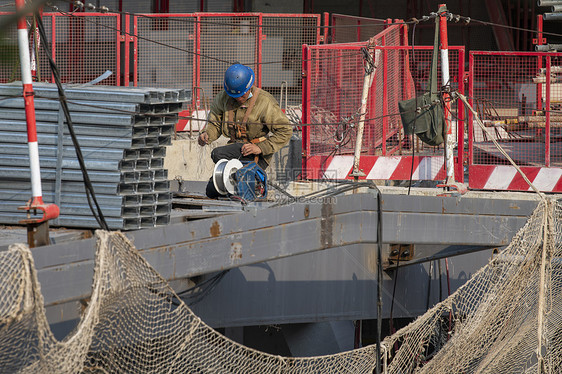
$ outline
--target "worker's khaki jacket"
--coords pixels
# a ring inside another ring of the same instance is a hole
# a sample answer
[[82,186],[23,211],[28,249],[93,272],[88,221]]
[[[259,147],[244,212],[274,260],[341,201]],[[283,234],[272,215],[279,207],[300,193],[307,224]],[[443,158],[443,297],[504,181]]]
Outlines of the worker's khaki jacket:
[[[251,142],[252,140],[262,138],[256,145],[261,149],[264,160],[269,164],[273,154],[281,148],[289,143],[293,131],[292,126],[287,118],[272,95],[265,91],[261,90],[251,111],[245,129],[245,133],[237,134],[241,137],[232,136],[232,125],[230,129],[228,123],[228,112],[232,111],[233,121],[241,124],[247,111],[247,103],[241,105],[223,91],[216,96],[210,110],[209,121],[204,131],[209,135],[209,143],[216,140],[222,135],[230,138],[229,143],[238,142]],[[252,87],[252,94],[256,89]]]

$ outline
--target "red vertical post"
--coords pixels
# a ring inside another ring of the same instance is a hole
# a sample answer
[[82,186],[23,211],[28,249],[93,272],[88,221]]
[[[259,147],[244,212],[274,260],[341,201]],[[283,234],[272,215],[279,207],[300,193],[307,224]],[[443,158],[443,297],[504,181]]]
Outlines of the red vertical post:
[[[197,14],[196,18],[195,29],[195,59],[194,70],[195,72],[194,87],[201,87],[201,66],[200,68],[201,60],[200,54],[201,52],[201,16]],[[200,104],[199,91],[194,89],[193,92],[193,101],[196,105],[198,108]],[[213,94],[211,91],[210,95],[212,96]]]
[[[458,104],[457,111],[457,163],[456,167],[457,173],[455,180],[464,184],[464,140],[465,118],[465,114],[464,105],[459,101],[457,101]],[[459,49],[458,62],[458,89],[462,94],[464,91],[464,71],[465,51],[464,48]]]
[[[194,53],[192,56],[192,105],[195,109],[196,106],[193,106],[193,103],[196,103],[196,97],[194,96],[196,93],[195,87],[197,87],[197,74],[196,70],[197,62],[197,55]],[[197,20],[197,16],[192,16],[191,18],[193,23],[193,27],[191,31],[193,33],[189,37],[193,44],[193,51],[197,51],[197,24],[198,24]],[[212,92],[208,94],[212,95]]]
[[[121,40],[125,42],[125,44],[123,47],[123,86],[129,87],[130,76],[131,72],[131,46],[130,44],[133,39],[131,36],[131,14],[125,14],[125,35],[121,35]],[[119,61],[119,59],[116,60]]]
[[545,166],[550,168],[550,144],[551,140],[550,121],[551,117],[550,113],[551,95],[551,56],[546,55],[546,76],[545,99],[545,121],[546,119],[545,128]]
[[[412,88],[412,82],[410,68],[409,52],[409,48],[405,48],[400,50],[401,56],[401,62],[402,70],[400,73],[400,77],[402,84],[402,91],[399,100],[404,100],[409,99],[408,95]],[[401,25],[401,46],[406,47],[408,46],[408,30],[407,25]],[[399,136],[400,142],[398,152],[402,154],[403,143],[402,142],[402,136]],[[405,138],[408,135],[403,134]],[[414,93],[415,96],[415,90]]]
[[[34,100],[34,94],[31,73],[29,42],[25,15],[18,20],[18,42],[22,81],[23,85],[23,92],[27,129],[31,177],[32,197],[25,207],[19,208],[27,211],[29,219],[21,221],[19,223],[34,224],[44,222],[58,217],[59,213],[59,208],[53,204],[44,204],[42,197],[42,193],[39,158],[36,123]],[[25,5],[25,0],[16,0],[15,3],[17,11],[23,9]],[[32,210],[35,214],[39,210],[43,212],[43,217],[31,219],[30,214]],[[28,239],[29,237],[29,226],[28,228]]]
[[138,32],[138,16],[135,15],[133,18],[133,73],[133,86],[137,87],[138,85],[138,36],[137,38]]
[[308,125],[310,124],[310,74],[311,56],[309,47],[305,44],[303,44],[302,49],[302,121],[303,125],[302,130],[302,177],[303,179],[307,178],[307,161],[310,150],[310,129]]
[[[120,16],[116,16],[117,25],[116,30],[116,85],[118,86],[122,84],[124,86],[128,86],[129,76],[129,30],[129,16],[128,13],[125,17],[125,35],[121,35],[121,21]],[[123,52],[124,56],[123,60],[124,64],[124,72],[123,81],[121,78],[121,43],[124,43],[124,48]]]
[[[471,106],[474,107],[474,103],[473,99],[474,95],[474,56],[473,52],[469,52],[469,70],[468,74],[469,78],[468,85],[468,99]],[[469,176],[470,174],[470,169],[473,164],[473,116],[471,111],[469,109],[468,114],[468,158]]]
[[[382,116],[383,114],[382,123],[382,155],[385,156],[387,155],[386,148],[386,144],[388,128],[388,80],[387,76],[388,72],[388,51],[384,48],[382,49],[383,79],[383,108]],[[386,46],[386,35],[383,35],[381,39],[381,43],[383,47]],[[385,21],[390,24],[391,20]]]
[[256,74],[257,86],[261,88],[262,76],[262,41],[267,37],[263,33],[263,16],[261,12],[258,17],[258,25],[257,42],[256,59],[257,63],[256,70]]

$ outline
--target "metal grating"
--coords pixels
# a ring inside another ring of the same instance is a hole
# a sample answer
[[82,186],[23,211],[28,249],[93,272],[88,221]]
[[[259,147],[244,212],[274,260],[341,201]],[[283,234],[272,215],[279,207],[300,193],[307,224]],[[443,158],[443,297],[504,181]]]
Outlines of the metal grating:
[[[44,13],[43,20],[51,53],[60,71],[62,81],[66,83],[86,83],[100,76],[109,69],[113,74],[103,81],[106,85],[117,85],[119,81],[120,67],[118,61],[118,54],[119,14],[108,14],[74,13],[70,16],[58,13]],[[8,82],[22,79],[18,62],[14,60],[8,65],[0,65],[0,82]],[[37,78],[42,81],[51,81],[51,71],[45,54],[41,45],[39,52]],[[16,44],[8,46],[17,52],[16,26],[12,25],[7,32],[9,40],[13,40]],[[33,40],[30,32],[30,48],[33,48]],[[33,20],[29,19],[28,24],[32,24]],[[54,39],[55,45],[51,45]],[[3,55],[8,51],[2,51]]]
[[298,105],[301,101],[301,60],[303,44],[312,45],[317,44],[320,22],[319,16],[315,15],[308,17],[304,15],[263,15],[263,37],[261,51],[261,86],[276,97],[284,105]]
[[[428,147],[415,138],[413,145],[411,137],[404,137],[398,106],[399,101],[411,98],[428,90],[428,78],[431,65],[432,47],[428,46],[412,48],[404,45],[404,35],[398,26],[391,26],[370,40],[378,46],[379,62],[368,100],[360,166],[367,175],[366,179],[409,179],[411,171],[413,179],[444,179],[442,147]],[[340,179],[348,177],[352,166],[363,81],[365,76],[363,55],[361,49],[367,43],[343,43],[321,46],[312,46],[305,49],[309,63],[305,64],[306,86],[303,104],[306,122],[312,124],[303,129],[303,175],[314,179],[326,177]],[[452,90],[462,89],[464,51],[463,47],[449,47],[449,66]],[[457,180],[462,180],[463,131],[456,132],[457,127],[463,129],[463,111],[454,105],[452,109],[453,115],[453,140],[458,141],[460,157],[456,167]],[[438,78],[441,83],[440,67],[438,68]],[[383,160],[381,156],[390,158]],[[414,150],[415,158],[411,157]]]
[[144,16],[135,16],[136,30],[138,37],[138,86],[156,87],[191,88],[193,83],[196,18],[192,16],[172,16],[151,14]]
[[[175,14],[161,15],[151,14],[135,16],[134,20],[139,38],[134,39],[138,47],[137,69],[135,76],[136,84],[143,86],[190,87],[194,93],[193,108],[184,108],[183,116],[205,117],[204,113],[213,97],[221,91],[224,72],[229,65],[237,61],[252,67],[256,75],[256,85],[263,87],[279,99],[282,89],[284,93],[284,102],[293,105],[300,103],[301,91],[300,67],[302,43],[317,44],[319,37],[320,15],[312,15],[241,13],[196,13],[192,15],[181,15]],[[191,129],[194,125],[183,119],[178,126],[178,131]]]
[[[0,54],[4,62],[0,64],[0,82],[6,82],[16,80],[21,80],[21,74],[19,66],[17,32],[17,24],[12,24],[4,29],[2,34],[3,42],[0,46]],[[0,13],[0,18],[10,13]]]
[[118,85],[119,64],[117,62],[117,43],[119,31],[119,14],[113,14],[101,15],[84,13],[76,13],[72,16],[60,15],[54,16],[55,28],[55,35],[50,37],[56,41],[54,58],[59,68],[62,81],[68,83],[82,83],[90,81],[100,76],[107,70],[112,70],[113,74],[103,82],[107,85]]
[[223,89],[222,84],[225,70],[232,63],[239,62],[252,68],[256,74],[256,79],[259,86],[260,78],[257,71],[258,45],[258,16],[227,16],[205,15],[201,14],[199,18],[201,22],[200,27],[200,34],[199,47],[201,55],[197,57],[199,63],[198,72],[198,86],[201,87],[206,97],[213,97]]
[[[308,139],[302,142],[308,147],[305,153],[309,156],[321,155],[352,154],[355,147],[355,127],[360,113],[362,88],[365,74],[362,49],[367,43],[348,43],[309,47],[311,61],[306,73],[310,80],[310,97],[306,99],[309,103],[309,123],[316,124],[307,131]],[[375,154],[377,141],[380,148],[383,134],[383,113],[396,113],[395,109],[384,104],[383,96],[386,92],[384,79],[388,79],[389,85],[393,100],[401,96],[400,64],[395,64],[389,70],[390,62],[398,62],[400,52],[381,50],[380,59],[368,102],[363,149],[369,154]],[[392,26],[386,30],[383,35],[372,40],[377,44],[395,46],[401,44],[401,26]],[[393,129],[397,128],[397,120],[390,121]]]
[[529,179],[544,191],[562,191],[562,82],[562,53],[506,52],[470,52],[471,77],[469,94],[471,103],[489,132],[485,133],[472,119],[469,126],[470,186],[474,188],[518,190],[529,190],[529,186],[522,179],[508,161],[492,143],[492,139],[497,140],[509,155],[523,170]]

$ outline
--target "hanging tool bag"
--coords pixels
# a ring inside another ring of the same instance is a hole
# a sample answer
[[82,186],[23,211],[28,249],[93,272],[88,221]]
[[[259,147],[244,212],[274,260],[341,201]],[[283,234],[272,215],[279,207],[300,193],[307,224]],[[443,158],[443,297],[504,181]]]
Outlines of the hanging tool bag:
[[443,135],[444,129],[444,113],[443,106],[437,91],[437,64],[439,33],[439,15],[435,20],[435,32],[433,53],[431,69],[429,80],[430,91],[420,96],[408,100],[400,101],[398,105],[405,134],[409,135],[416,134],[421,141],[431,146],[437,146],[443,143],[444,139]]

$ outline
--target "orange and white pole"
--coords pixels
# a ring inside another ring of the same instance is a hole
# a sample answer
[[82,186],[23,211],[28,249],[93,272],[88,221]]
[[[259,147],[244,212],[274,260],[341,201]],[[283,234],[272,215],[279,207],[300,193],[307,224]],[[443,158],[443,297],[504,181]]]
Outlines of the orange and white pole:
[[[453,152],[454,146],[454,142],[452,130],[452,120],[450,98],[449,93],[444,93],[443,97],[445,102],[444,108],[445,114],[446,133],[445,140],[445,156],[446,180],[445,184],[453,183],[455,179],[454,176],[454,157]],[[439,26],[440,38],[441,63],[442,83],[442,87],[450,87],[449,61],[448,50],[447,21],[447,9],[446,4],[440,4],[438,13],[440,18]]]
[[[42,219],[34,219],[33,222],[40,222],[55,218],[59,216],[59,210],[57,206],[53,204],[45,205],[42,198],[42,194],[39,157],[34,103],[34,95],[31,72],[29,42],[25,15],[18,20],[18,42],[21,71],[27,128],[30,163],[32,192],[32,199],[24,209],[29,211],[35,209],[42,210],[44,214]],[[18,11],[23,9],[25,5],[25,0],[15,0],[15,4]]]

